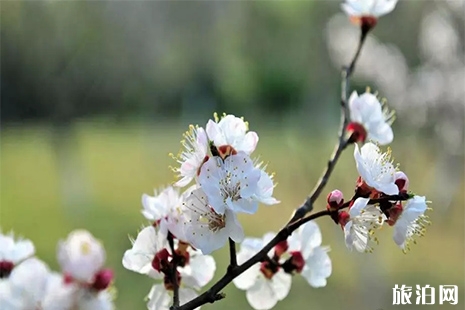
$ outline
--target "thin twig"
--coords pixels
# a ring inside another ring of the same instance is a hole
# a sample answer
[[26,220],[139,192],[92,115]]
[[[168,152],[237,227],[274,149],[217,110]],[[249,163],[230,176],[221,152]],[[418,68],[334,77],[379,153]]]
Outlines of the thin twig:
[[167,237],[169,245],[170,246],[173,258],[172,263],[171,275],[171,279],[173,286],[173,303],[171,309],[175,309],[179,307],[180,300],[179,299],[179,284],[177,278],[177,274],[178,256],[176,253],[174,246],[174,242],[173,237],[171,233],[168,233],[168,237]]
[[230,263],[228,267],[228,269],[233,268],[235,268],[237,265],[236,246],[235,243],[230,237],[229,239],[229,245],[230,259]]
[[347,99],[347,90],[349,86],[349,80],[355,67],[356,62],[360,54],[364,42],[368,32],[368,30],[362,30],[357,50],[349,66],[342,70],[341,97],[341,116],[338,142],[328,162],[325,170],[309,196],[307,198],[303,205],[294,212],[293,216],[289,222],[289,225],[297,221],[313,210],[313,205],[318,197],[320,196],[330,177],[340,156],[349,143],[348,137],[346,137],[346,129],[350,119],[350,114]]

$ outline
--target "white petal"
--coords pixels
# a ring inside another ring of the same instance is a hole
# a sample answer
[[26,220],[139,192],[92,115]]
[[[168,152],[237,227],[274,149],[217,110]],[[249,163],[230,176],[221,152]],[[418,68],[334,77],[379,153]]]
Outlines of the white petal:
[[[257,280],[257,279],[260,275],[260,264],[255,264],[233,280],[233,282],[237,288],[243,290],[247,290],[253,286]],[[251,256],[245,259],[243,258],[240,259],[240,252],[238,255],[238,264],[239,262],[240,261],[245,262],[247,259],[251,257]]]
[[155,278],[162,278],[163,276],[154,269],[151,264],[156,253],[165,247],[166,243],[163,242],[161,237],[157,236],[157,232],[153,226],[149,226],[140,231],[134,243],[132,249],[126,251],[123,257],[122,263],[125,268],[138,273],[150,275]]
[[183,283],[186,285],[199,289],[201,288],[210,282],[214,275],[216,269],[216,265],[215,261],[212,256],[206,255],[202,255],[199,254],[195,255],[191,255],[189,263],[185,268],[179,268]]
[[327,281],[326,280],[331,274],[332,270],[332,266],[331,261],[328,254],[328,248],[318,247],[313,250],[310,256],[306,258],[304,269],[302,271],[302,275],[308,282],[311,286],[316,287],[321,287],[326,286]]
[[164,284],[156,284],[158,285],[153,285],[148,295],[149,303],[148,301],[147,308],[150,310],[169,310],[170,307],[172,302],[172,299],[168,293],[163,285]]
[[98,293],[83,294],[78,301],[78,310],[113,310],[114,306],[112,300],[112,298],[108,291],[102,291]]
[[307,257],[312,250],[321,245],[322,241],[322,236],[319,227],[315,221],[311,221],[299,227],[300,232],[302,236],[302,240],[301,251],[304,257]]
[[[180,288],[179,290],[179,294],[180,304],[181,306],[194,299],[199,295],[193,290],[189,288]],[[195,309],[199,309],[201,307],[199,307]]]
[[267,280],[261,275],[254,284],[254,285],[247,290],[246,295],[247,299],[249,303],[254,309],[259,310],[267,310],[273,308],[276,304],[278,300],[277,296],[272,287],[271,282]]
[[359,197],[361,198],[357,198],[349,210],[349,213],[350,217],[354,217],[359,215],[362,210],[365,209],[370,199],[368,198],[363,198]]

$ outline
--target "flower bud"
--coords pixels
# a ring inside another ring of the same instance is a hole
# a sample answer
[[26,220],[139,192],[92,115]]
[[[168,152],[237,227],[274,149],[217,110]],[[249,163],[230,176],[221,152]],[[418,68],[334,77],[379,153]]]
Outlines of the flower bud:
[[339,190],[336,189],[329,193],[327,197],[327,201],[328,205],[327,204],[327,209],[331,211],[335,211],[339,209],[343,203],[344,201],[343,197],[343,193]]
[[10,274],[13,269],[14,265],[12,262],[8,261],[0,261],[0,279],[5,278],[7,278]]

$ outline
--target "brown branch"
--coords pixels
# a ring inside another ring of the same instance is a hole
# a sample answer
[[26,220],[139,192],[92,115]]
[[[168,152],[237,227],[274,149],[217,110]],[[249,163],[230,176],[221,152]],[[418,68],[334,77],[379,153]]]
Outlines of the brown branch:
[[228,267],[228,269],[234,268],[237,267],[237,263],[236,248],[235,242],[230,238],[229,239],[229,245],[230,259],[230,263]]
[[323,216],[329,215],[329,211],[324,211],[318,212],[309,216],[303,220],[292,225],[286,226],[279,231],[277,235],[256,254],[251,258],[242,264],[233,268],[228,268],[228,270],[224,276],[208,290],[196,298],[182,306],[174,309],[181,310],[191,310],[207,303],[211,303],[215,302],[220,294],[219,292],[235,278],[255,264],[264,260],[272,248],[281,241],[286,240],[292,233],[295,230],[304,223]]
[[349,66],[342,69],[341,98],[341,116],[338,141],[328,162],[325,170],[309,196],[307,198],[303,205],[295,211],[289,223],[291,224],[297,221],[313,210],[313,204],[321,194],[329,179],[333,171],[340,156],[346,147],[350,144],[350,140],[346,136],[346,129],[350,119],[350,114],[347,99],[347,91],[349,84],[349,80],[355,67],[356,62],[359,56],[366,37],[369,30],[362,29],[360,38],[357,50]]
[[171,309],[175,309],[180,306],[179,305],[180,302],[179,297],[179,285],[177,277],[178,256],[176,253],[174,246],[174,242],[173,237],[171,233],[168,233],[167,239],[172,252],[173,257],[171,269],[170,273],[171,279],[173,286],[173,303]]

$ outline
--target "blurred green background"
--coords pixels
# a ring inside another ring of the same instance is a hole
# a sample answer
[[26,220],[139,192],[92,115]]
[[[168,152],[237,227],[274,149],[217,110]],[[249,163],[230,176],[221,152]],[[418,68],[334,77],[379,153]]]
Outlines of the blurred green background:
[[[260,137],[257,153],[275,173],[278,184],[274,195],[283,203],[272,207],[262,206],[256,215],[240,217],[247,235],[258,237],[269,231],[277,231],[310,191],[319,177],[336,141],[339,115],[339,60],[334,48],[347,46],[345,42],[332,42],[346,29],[354,31],[350,47],[356,43],[356,28],[340,15],[339,1],[163,1],[157,2],[16,1],[1,3],[1,146],[0,223],[3,231],[13,230],[35,242],[38,256],[56,269],[56,243],[73,229],[86,228],[103,241],[107,251],[107,265],[116,270],[117,309],[145,309],[144,298],[150,289],[151,279],[122,269],[121,256],[130,246],[128,235],[134,236],[141,225],[146,223],[141,214],[140,196],[175,180],[168,166],[174,164],[167,153],[179,151],[181,135],[190,123],[205,124],[214,111],[243,115]],[[395,284],[438,286],[442,284],[460,285],[458,309],[464,305],[464,232],[463,84],[464,80],[463,1],[401,1],[394,12],[380,20],[372,36],[390,49],[368,42],[360,60],[360,69],[351,86],[362,92],[367,85],[380,92],[397,111],[392,148],[395,159],[409,176],[412,190],[432,201],[432,225],[407,256],[392,243],[392,231],[387,227],[380,232],[381,245],[370,255],[347,252],[341,229],[325,218],[318,221],[323,231],[323,243],[332,247],[333,273],[326,288],[314,289],[296,276],[289,296],[274,309],[415,309],[423,306],[392,306],[392,289]],[[348,196],[352,193],[357,176],[351,147],[343,155],[325,192],[338,187]],[[225,289],[227,298],[204,309],[249,309],[244,293],[231,285]],[[227,248],[214,253],[217,263],[216,279],[221,276],[227,265]],[[375,58],[380,77],[371,75],[364,60]],[[441,43],[450,54],[438,58],[436,50]],[[388,88],[403,75],[402,89]],[[324,208],[325,193],[316,205],[315,210]],[[399,69],[393,74],[383,70],[383,65]],[[344,21],[341,27],[333,26],[337,18]],[[454,308],[436,305],[430,309]],[[430,36],[444,39],[430,42]]]

